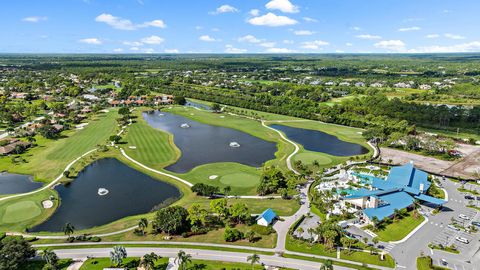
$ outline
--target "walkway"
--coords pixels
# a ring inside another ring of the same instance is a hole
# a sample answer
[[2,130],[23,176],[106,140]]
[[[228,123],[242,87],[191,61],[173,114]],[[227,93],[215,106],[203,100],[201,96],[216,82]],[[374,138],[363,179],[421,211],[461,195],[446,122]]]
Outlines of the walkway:
[[98,149],[93,149],[83,154],[83,155],[77,158],[67,165],[60,175],[54,180],[48,184],[42,187],[41,188],[30,192],[17,194],[0,198],[0,201],[4,201],[10,199],[34,194],[39,192],[56,185],[64,176],[63,173],[64,171],[68,171],[77,161],[86,156],[97,150]]

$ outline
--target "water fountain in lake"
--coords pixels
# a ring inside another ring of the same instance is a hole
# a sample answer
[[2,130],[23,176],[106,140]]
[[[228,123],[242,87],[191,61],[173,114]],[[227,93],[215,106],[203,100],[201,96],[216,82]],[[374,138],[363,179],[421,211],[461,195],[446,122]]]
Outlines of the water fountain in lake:
[[105,188],[99,188],[97,193],[98,193],[99,196],[104,196],[108,194],[109,192],[109,190]]
[[239,146],[241,145],[237,142],[230,142],[229,146],[235,148],[241,147]]

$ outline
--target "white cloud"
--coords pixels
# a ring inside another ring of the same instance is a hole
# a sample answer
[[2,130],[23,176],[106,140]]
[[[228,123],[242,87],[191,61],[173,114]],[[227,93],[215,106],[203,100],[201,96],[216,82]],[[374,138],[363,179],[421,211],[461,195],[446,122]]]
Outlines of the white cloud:
[[261,41],[261,40],[252,35],[248,35],[238,38],[238,41],[241,42],[256,43],[260,43]]
[[36,23],[41,21],[45,21],[49,18],[48,17],[42,16],[29,16],[31,17],[26,17],[22,19],[22,21],[27,22]]
[[152,27],[165,28],[166,24],[161,20],[155,20],[143,23],[144,24],[135,24],[129,20],[128,19],[124,19],[120,17],[117,17],[107,13],[103,13],[101,14],[95,18],[95,21],[103,23],[105,23],[110,26],[116,29],[123,30],[135,30],[139,28]]
[[283,43],[286,44],[294,44],[294,41],[292,40],[283,40]]
[[464,36],[448,33],[447,33],[443,35],[446,36],[444,37],[451,39],[458,40],[465,39],[465,37]]
[[226,45],[225,48],[225,53],[230,53],[235,54],[240,53],[244,53],[248,50],[244,49],[236,48],[232,45]]
[[426,35],[425,37],[431,39],[438,38],[441,36],[438,34],[428,34],[430,35]]
[[212,37],[211,37],[208,35],[203,35],[199,37],[199,40],[207,42],[212,42],[216,41],[216,39]]
[[97,38],[86,38],[84,39],[80,39],[79,42],[87,44],[97,45],[101,45],[102,43],[102,41]]
[[164,39],[158,36],[152,35],[153,36],[146,37],[141,39],[141,42],[147,44],[156,45],[160,44],[164,42]]
[[127,19],[123,19],[119,17],[116,17],[110,14],[104,13],[101,14],[95,18],[95,21],[105,23],[111,26],[116,29],[125,30],[134,30],[137,28],[136,27],[131,21]]
[[349,47],[352,47],[354,45],[351,43],[346,43],[345,45]]
[[297,13],[300,11],[299,10],[298,6],[293,5],[289,0],[272,0],[265,5],[265,6],[267,9],[274,10],[279,10],[286,13]]
[[262,26],[276,27],[290,25],[294,25],[298,23],[297,21],[288,17],[284,16],[277,15],[270,12],[266,14],[261,16],[255,17],[249,19],[248,22],[253,25]]
[[417,26],[414,26],[412,27],[401,28],[397,30],[401,32],[417,31],[421,30],[421,28]]
[[360,39],[373,40],[377,39],[381,39],[381,36],[375,35],[366,34],[363,34],[355,36]]
[[201,30],[204,28],[201,26],[195,26],[195,29],[197,30]]
[[162,28],[166,28],[166,24],[161,20],[152,20],[154,21],[146,22],[138,27],[149,27],[149,26],[153,27]]
[[315,40],[313,41],[303,42],[301,46],[301,48],[305,49],[318,50],[321,46],[325,46],[329,45],[329,43],[325,41],[319,40]]
[[298,31],[294,31],[294,34],[298,36],[307,36],[312,35],[316,32],[308,30],[296,30]]
[[130,50],[133,51],[138,51],[141,49],[137,47],[131,47]]
[[215,14],[230,13],[235,13],[239,11],[238,9],[232,6],[228,5],[225,4],[217,8],[215,11],[209,13],[211,14]]
[[249,11],[249,15],[252,16],[257,17],[255,16],[259,16],[260,12],[258,9],[253,9]]
[[156,51],[152,48],[146,48],[141,51],[144,53],[150,54],[155,52]]
[[270,48],[271,48],[275,47],[276,43],[277,42],[265,42],[258,44],[263,47]]
[[123,44],[129,46],[135,46],[133,47],[142,46],[143,44],[143,43],[136,41],[124,41]]
[[340,50],[335,50],[335,53],[343,53],[346,51]]
[[164,52],[166,53],[170,53],[174,54],[179,53],[179,50],[177,49],[165,49]]
[[410,50],[407,52],[416,53],[442,53],[463,52],[479,52],[480,50],[480,41],[475,41],[473,42],[459,44],[448,46],[437,46],[439,45],[421,47],[417,49]]
[[303,20],[307,22],[318,22],[318,20],[310,17],[303,17]]
[[113,52],[120,53],[118,52],[122,52],[125,51],[121,48],[117,48],[113,49]]
[[286,48],[269,48],[264,52],[271,53],[292,53],[296,51]]
[[352,30],[356,31],[360,31],[361,29],[361,28],[357,26],[354,26],[353,25]]
[[374,47],[381,49],[384,49],[388,51],[392,51],[396,52],[405,51],[405,44],[403,41],[399,40],[384,40],[374,44]]

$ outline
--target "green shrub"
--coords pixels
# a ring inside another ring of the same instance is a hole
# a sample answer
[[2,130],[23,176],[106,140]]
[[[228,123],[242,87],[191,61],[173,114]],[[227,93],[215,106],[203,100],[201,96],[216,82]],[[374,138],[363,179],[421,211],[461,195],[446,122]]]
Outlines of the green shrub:
[[234,228],[226,227],[224,234],[224,237],[225,241],[230,242],[234,242],[243,239],[244,236],[242,232]]

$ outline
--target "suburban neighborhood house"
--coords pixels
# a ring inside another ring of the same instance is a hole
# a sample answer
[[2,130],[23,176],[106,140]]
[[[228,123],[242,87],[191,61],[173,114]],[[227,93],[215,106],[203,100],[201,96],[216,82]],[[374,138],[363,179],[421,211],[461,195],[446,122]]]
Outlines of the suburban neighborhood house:
[[271,225],[276,219],[278,217],[276,213],[270,208],[268,208],[261,214],[257,217],[257,224],[265,227]]
[[393,216],[395,211],[411,207],[416,199],[429,205],[440,206],[447,202],[445,201],[425,194],[431,184],[428,180],[428,174],[414,167],[413,163],[409,163],[404,165],[392,168],[386,180],[381,179],[376,177],[372,179],[371,190],[363,188],[355,191],[350,195],[343,197],[343,204],[349,204],[357,209],[361,209],[362,213],[361,220],[367,223],[372,223],[375,221],[381,221],[386,218]]
[[114,99],[110,101],[109,102],[112,107],[125,106],[132,106],[153,105],[169,105],[174,103],[174,96],[172,95],[160,95],[150,98],[144,95],[142,96],[130,96],[126,99]]

